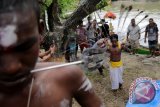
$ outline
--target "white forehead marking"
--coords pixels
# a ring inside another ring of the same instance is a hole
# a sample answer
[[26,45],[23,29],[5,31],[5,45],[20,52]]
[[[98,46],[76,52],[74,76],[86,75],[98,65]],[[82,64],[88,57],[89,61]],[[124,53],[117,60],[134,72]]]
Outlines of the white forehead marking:
[[83,89],[85,91],[90,91],[92,89],[92,85],[88,78],[84,77],[86,78],[83,78],[83,83],[79,89],[79,90]]
[[65,99],[60,102],[60,107],[69,107],[69,100]]
[[5,46],[3,47],[8,47],[16,43],[18,38],[16,32],[15,33],[16,29],[16,26],[14,25],[9,25],[3,28],[0,28],[0,45]]

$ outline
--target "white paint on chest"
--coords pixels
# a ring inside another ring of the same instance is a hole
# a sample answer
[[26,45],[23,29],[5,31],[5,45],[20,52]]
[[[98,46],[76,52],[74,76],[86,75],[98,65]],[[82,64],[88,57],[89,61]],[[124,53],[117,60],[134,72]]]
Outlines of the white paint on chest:
[[17,29],[15,25],[9,25],[3,28],[0,28],[0,45],[2,45],[2,46],[7,48],[8,47],[16,43],[18,38],[16,33],[16,29]]
[[36,93],[36,97],[39,98],[43,97],[45,95],[46,91],[46,86],[44,82],[40,82],[42,83],[37,83],[37,86],[39,86],[38,91]]
[[69,100],[65,99],[60,102],[60,107],[69,107]]
[[85,77],[83,80],[83,83],[79,89],[80,90],[84,89],[82,90],[86,91],[90,91],[92,89],[92,85],[88,78]]

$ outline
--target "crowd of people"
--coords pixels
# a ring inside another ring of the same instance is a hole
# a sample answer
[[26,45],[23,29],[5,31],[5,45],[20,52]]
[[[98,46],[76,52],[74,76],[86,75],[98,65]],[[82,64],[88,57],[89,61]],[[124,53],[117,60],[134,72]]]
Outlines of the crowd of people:
[[[101,23],[102,26],[99,26],[99,22],[98,24],[96,20],[91,21],[91,17],[89,15],[87,18],[87,23],[85,26],[82,20],[79,21],[78,24],[77,28],[71,29],[67,32],[67,30],[64,34],[64,37],[68,38],[65,41],[65,46],[64,44],[66,55],[65,53],[66,58],[65,56],[67,62],[70,62],[70,57],[73,53],[73,51],[71,53],[70,50],[75,50],[74,53],[75,51],[75,57],[77,58],[78,45],[80,49],[81,54],[83,52],[84,48],[89,48],[93,46],[96,42],[102,38],[110,37],[109,36],[109,26],[105,21],[103,18],[100,23]],[[73,44],[74,41],[74,46]]]

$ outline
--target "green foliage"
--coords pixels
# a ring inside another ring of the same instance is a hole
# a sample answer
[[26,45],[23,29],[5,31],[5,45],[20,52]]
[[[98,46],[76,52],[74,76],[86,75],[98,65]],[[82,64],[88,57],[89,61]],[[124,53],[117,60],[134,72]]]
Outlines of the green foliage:
[[150,53],[148,49],[139,48],[138,50],[138,54],[149,55]]
[[61,12],[62,10],[62,15],[72,11],[76,9],[78,6],[79,0],[58,0],[58,2],[60,6],[60,8],[62,9]]
[[52,0],[46,0],[45,4],[48,6],[52,3]]
[[102,1],[98,4],[96,6],[97,9],[100,9],[105,6],[109,5],[108,1],[109,3],[109,0],[100,0]]

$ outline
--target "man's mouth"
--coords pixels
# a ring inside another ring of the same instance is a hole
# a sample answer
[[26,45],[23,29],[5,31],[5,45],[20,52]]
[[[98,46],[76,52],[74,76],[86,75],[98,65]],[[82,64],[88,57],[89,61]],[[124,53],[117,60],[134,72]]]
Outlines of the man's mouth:
[[8,75],[0,74],[0,85],[6,87],[10,87],[15,86],[19,84],[23,83],[28,80],[28,78],[32,77],[31,76],[31,73],[29,72],[23,72],[21,73],[12,75]]

